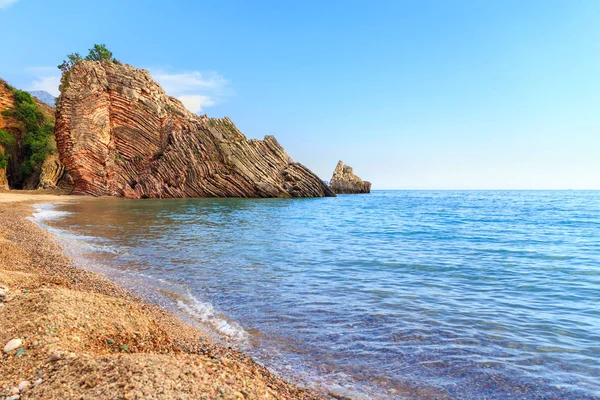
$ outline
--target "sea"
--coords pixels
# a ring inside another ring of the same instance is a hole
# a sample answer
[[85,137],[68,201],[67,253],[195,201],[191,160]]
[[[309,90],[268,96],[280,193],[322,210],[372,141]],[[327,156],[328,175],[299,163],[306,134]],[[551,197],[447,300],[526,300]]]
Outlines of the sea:
[[245,352],[259,363],[292,382],[338,398],[367,399],[600,399],[600,191],[375,191],[370,194],[307,199],[145,199],[87,198],[37,205],[33,220],[53,233],[79,266],[102,273],[149,301],[163,306],[188,322],[203,326],[217,341]]

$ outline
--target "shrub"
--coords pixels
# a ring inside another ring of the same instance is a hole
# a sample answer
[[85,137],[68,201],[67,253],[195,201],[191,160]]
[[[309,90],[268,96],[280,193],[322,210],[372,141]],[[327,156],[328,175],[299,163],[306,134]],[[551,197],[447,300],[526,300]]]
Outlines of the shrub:
[[83,60],[94,61],[109,61],[116,62],[111,51],[107,49],[106,45],[102,44],[94,44],[93,48],[89,50],[88,55],[83,59],[79,53],[74,53],[67,55],[67,59],[62,62],[58,67],[63,73],[69,72],[72,67],[79,62]]
[[0,129],[0,145],[6,148],[12,147],[15,143],[15,139],[11,133]]
[[[24,126],[23,146],[22,148],[23,160],[21,167],[25,179],[40,168],[48,154],[52,153],[51,143],[50,141],[54,131],[54,125],[46,120],[45,116],[38,107],[30,94],[16,89],[13,93],[15,100],[15,109],[11,112],[12,116],[22,122]],[[1,140],[5,136],[0,136]]]
[[80,61],[82,60],[82,58],[79,53],[74,53],[67,55],[67,60],[64,60],[58,67],[63,73],[68,71],[76,64]]
[[89,50],[89,53],[85,60],[98,61],[106,60],[109,61],[113,61],[112,52],[108,50],[104,44],[98,45],[99,44],[94,44],[93,48]]
[[0,169],[5,169],[8,165],[9,156],[7,152],[5,151],[0,151]]

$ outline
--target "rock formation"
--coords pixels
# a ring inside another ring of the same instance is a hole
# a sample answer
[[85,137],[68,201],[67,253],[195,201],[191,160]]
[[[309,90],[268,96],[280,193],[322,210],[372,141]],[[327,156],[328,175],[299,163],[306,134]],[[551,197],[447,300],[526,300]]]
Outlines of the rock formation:
[[74,194],[106,195],[133,198],[192,197],[310,197],[335,195],[317,176],[301,164],[294,162],[271,135],[262,140],[248,140],[228,118],[216,119],[196,115],[186,110],[181,102],[165,93],[147,71],[109,61],[81,61],[63,76],[62,91],[57,103],[56,137],[61,161],[75,182]]
[[371,182],[364,181],[355,175],[352,167],[346,165],[340,160],[337,165],[330,181],[330,189],[337,194],[351,194],[370,193],[371,186]]
[[[19,127],[18,121],[4,114],[2,111],[8,110],[13,107],[13,96],[5,82],[0,79],[0,129],[10,133],[18,131]],[[7,174],[7,168],[0,168],[0,189],[6,190],[9,189]],[[6,149],[0,144],[0,154],[5,154],[3,153],[9,149]]]
[[[7,151],[9,158],[7,168],[0,168],[0,189],[18,188],[29,189],[45,188],[68,187],[68,179],[65,175],[65,167],[60,163],[54,138],[50,138],[49,146],[51,151],[42,164],[40,169],[35,171],[28,177],[23,176],[20,165],[23,160],[23,142],[25,134],[24,124],[10,113],[15,107],[14,90],[4,81],[0,79],[0,129],[11,134],[15,141],[14,146],[6,149],[0,145],[0,152]],[[33,97],[36,105],[43,114],[47,121],[54,122],[55,116],[55,109]]]

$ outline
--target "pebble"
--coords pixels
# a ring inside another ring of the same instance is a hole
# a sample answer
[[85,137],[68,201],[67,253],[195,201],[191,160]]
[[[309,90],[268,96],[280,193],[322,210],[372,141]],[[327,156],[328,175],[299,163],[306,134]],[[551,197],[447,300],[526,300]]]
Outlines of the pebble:
[[36,387],[40,385],[43,381],[43,380],[44,379],[40,378],[36,380],[33,384],[34,387]]
[[47,362],[55,362],[60,360],[64,357],[62,355],[57,353],[53,353],[47,360]]
[[12,389],[11,387],[11,392],[13,395],[18,394],[19,394],[19,389],[17,387],[13,387]]
[[13,395],[5,398],[5,400],[16,400],[20,399],[20,395],[16,394],[17,395]]
[[18,388],[19,392],[23,392],[27,390],[30,386],[31,385],[29,381],[23,381],[19,383]]
[[21,339],[16,338],[11,340],[5,345],[4,350],[5,353],[8,353],[18,348],[22,345],[22,343]]

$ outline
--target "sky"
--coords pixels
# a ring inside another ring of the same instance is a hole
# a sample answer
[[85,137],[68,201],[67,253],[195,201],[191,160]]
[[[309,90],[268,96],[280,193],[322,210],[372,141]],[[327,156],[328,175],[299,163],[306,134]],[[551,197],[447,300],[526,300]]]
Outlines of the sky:
[[375,189],[600,189],[600,0],[403,0],[175,1],[128,0],[92,2],[77,0],[0,0],[0,77],[24,90],[45,90],[56,95],[60,76],[56,66],[71,52],[85,53],[95,43],[106,44],[118,60],[149,71],[168,93],[181,99],[190,111],[217,117],[229,116],[250,139],[274,135],[290,155],[328,181],[339,159],[352,166],[359,177],[372,182]]

